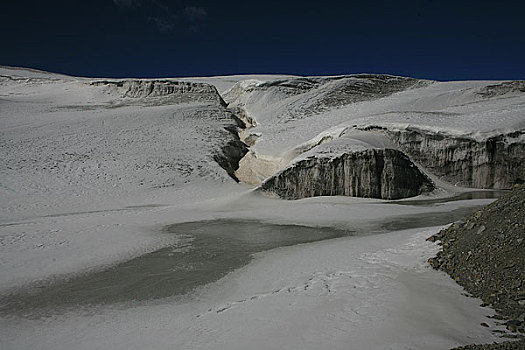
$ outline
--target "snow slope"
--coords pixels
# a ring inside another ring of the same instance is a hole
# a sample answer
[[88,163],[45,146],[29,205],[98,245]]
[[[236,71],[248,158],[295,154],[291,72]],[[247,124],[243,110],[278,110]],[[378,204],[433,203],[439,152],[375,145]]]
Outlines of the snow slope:
[[215,89],[211,85],[185,83],[181,86],[172,81],[129,81],[36,77],[31,70],[28,78],[2,77],[0,81],[1,114],[2,198],[0,217],[13,219],[29,215],[43,215],[74,211],[98,210],[121,204],[132,205],[142,204],[143,199],[166,187],[180,188],[185,183],[210,179],[217,182],[228,181],[223,171],[211,158],[233,137],[223,128],[235,124],[230,112],[225,109]]

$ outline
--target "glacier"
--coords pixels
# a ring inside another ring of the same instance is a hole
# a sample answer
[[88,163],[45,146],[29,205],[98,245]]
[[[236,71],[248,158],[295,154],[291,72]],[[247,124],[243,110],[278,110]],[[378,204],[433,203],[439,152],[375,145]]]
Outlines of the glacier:
[[[251,220],[266,224],[334,228],[360,232],[356,235],[256,252],[251,261],[215,281],[199,287],[181,299],[170,297],[138,303],[113,303],[80,307],[42,317],[0,312],[0,344],[3,349],[177,348],[206,349],[349,348],[418,348],[439,349],[472,343],[499,341],[497,323],[485,316],[495,313],[468,296],[444,274],[432,270],[425,261],[440,248],[424,240],[461,213],[491,202],[489,189],[507,189],[524,178],[525,91],[523,82],[477,81],[442,82],[375,74],[328,77],[268,75],[150,79],[111,79],[75,77],[15,67],[0,67],[0,150],[3,160],[0,170],[0,299],[99,272],[167,247],[193,247],[188,237],[163,234],[165,228],[173,224],[218,220]],[[457,196],[480,188],[488,197],[470,200]],[[416,227],[410,223],[435,217],[445,221]],[[400,223],[377,229],[378,220]]]

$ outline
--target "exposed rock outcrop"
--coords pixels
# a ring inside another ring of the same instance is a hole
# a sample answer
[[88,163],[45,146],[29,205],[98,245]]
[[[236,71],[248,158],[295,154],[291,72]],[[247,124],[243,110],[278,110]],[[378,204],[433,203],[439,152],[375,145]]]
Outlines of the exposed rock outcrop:
[[426,132],[421,130],[409,128],[405,130],[385,130],[397,146],[430,172],[450,183],[464,187],[502,189],[509,189],[516,183],[525,180],[525,130],[522,130],[490,137],[480,140],[469,137],[456,137],[435,133]]
[[452,350],[521,350],[525,349],[525,340],[522,340],[516,341],[509,341],[501,343],[485,344],[473,345],[469,345],[455,348]]
[[435,188],[432,183],[402,152],[392,149],[372,149],[356,152],[344,153],[337,157],[325,158],[311,157],[298,162],[268,179],[259,187],[263,191],[273,193],[284,199],[297,199],[315,196],[332,196],[337,195],[389,199],[397,199],[415,196]]

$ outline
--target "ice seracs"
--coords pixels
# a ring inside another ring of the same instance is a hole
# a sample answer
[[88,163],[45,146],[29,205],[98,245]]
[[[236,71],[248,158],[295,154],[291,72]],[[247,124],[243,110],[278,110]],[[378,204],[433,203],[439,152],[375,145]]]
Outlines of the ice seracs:
[[385,130],[396,145],[424,167],[427,171],[452,184],[459,186],[486,189],[510,189],[514,184],[523,180],[525,175],[525,130],[519,130],[507,133],[503,132],[480,140],[469,135],[459,136],[452,136],[442,133],[426,132],[417,128],[408,127],[402,130]]
[[434,185],[402,152],[392,149],[369,149],[362,151],[345,152],[335,157],[314,156],[297,162],[262,183],[261,189],[276,194],[285,199],[297,199],[316,196],[345,196],[387,199],[397,199],[416,196],[434,189]]

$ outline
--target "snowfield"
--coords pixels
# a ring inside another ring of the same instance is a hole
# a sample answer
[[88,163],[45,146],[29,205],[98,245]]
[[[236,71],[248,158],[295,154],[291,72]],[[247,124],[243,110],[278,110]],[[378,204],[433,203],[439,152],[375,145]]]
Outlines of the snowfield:
[[[485,140],[491,136],[525,130],[525,97],[521,85],[496,82],[435,82],[387,76],[375,84],[353,77],[303,77],[263,75],[172,79],[103,79],[79,78],[20,68],[0,67],[0,298],[39,286],[97,271],[177,243],[181,237],[161,233],[166,225],[194,221],[224,219],[245,219],[274,224],[340,228],[356,231],[358,235],[262,251],[247,265],[183,297],[154,300],[138,304],[108,304],[69,310],[44,318],[8,313],[0,306],[0,348],[5,349],[219,349],[350,349],[439,349],[478,342],[491,342],[501,340],[492,330],[502,328],[486,317],[495,311],[480,307],[480,300],[467,297],[449,277],[431,269],[425,261],[438,251],[437,245],[424,241],[461,212],[489,203],[493,199],[453,200],[442,199],[468,191],[429,173],[437,187],[433,192],[417,197],[415,202],[343,197],[317,197],[288,202],[256,191],[253,186],[300,160],[318,156],[333,157],[350,150],[397,147],[386,135],[373,129],[405,130],[413,128],[434,134]],[[250,148],[235,174],[242,181],[237,184],[217,162],[217,156],[233,162],[231,145],[238,141],[237,131]],[[428,225],[413,224],[417,217],[428,218]],[[401,223],[378,229],[378,221]],[[525,142],[521,133],[516,142]]]

